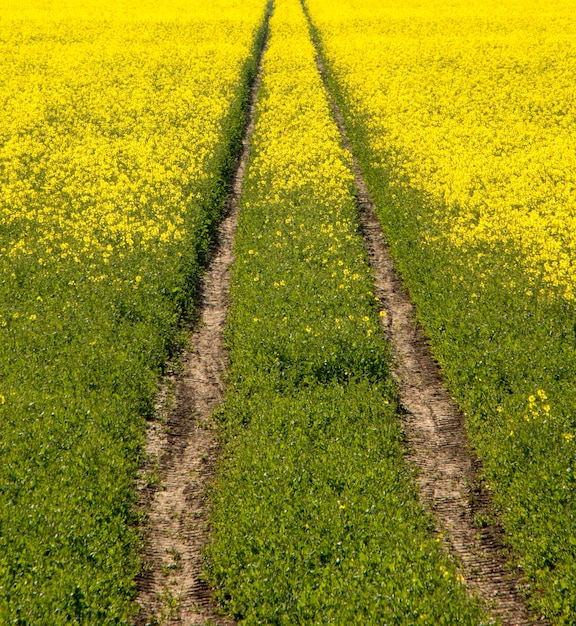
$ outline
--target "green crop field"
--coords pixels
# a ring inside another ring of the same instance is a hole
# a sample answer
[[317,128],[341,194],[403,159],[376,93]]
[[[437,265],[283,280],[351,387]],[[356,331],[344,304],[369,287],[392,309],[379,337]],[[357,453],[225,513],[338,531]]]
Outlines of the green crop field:
[[[210,530],[203,577],[211,586],[215,605],[244,624],[488,624],[492,606],[472,592],[465,569],[450,548],[450,534],[422,504],[408,448],[392,347],[385,333],[386,302],[379,302],[361,225],[352,159],[334,119],[330,97],[337,101],[394,261],[451,395],[464,415],[466,432],[491,504],[490,518],[501,530],[509,569],[520,572],[522,589],[534,619],[543,615],[551,624],[576,624],[576,264],[576,86],[576,20],[569,0],[402,1],[396,0],[156,0],[5,0],[0,8],[0,541],[0,625],[131,624],[136,619],[149,515],[139,496],[147,434],[168,362],[177,362],[202,311],[202,278],[231,187],[246,125],[250,89],[259,70],[254,126],[240,199],[225,339],[228,350],[224,400],[213,416],[221,445],[213,479],[207,485]],[[326,85],[315,62],[318,52],[327,70]]]

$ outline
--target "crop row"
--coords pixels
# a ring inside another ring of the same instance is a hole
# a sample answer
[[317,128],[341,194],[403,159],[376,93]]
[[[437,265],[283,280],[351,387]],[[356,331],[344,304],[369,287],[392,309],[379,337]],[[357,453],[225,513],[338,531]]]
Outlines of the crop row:
[[124,623],[132,612],[133,580],[139,567],[134,488],[146,426],[144,418],[151,413],[159,374],[177,339],[180,318],[192,305],[197,276],[225,190],[225,183],[242,127],[247,84],[254,71],[255,37],[264,14],[264,2],[218,3],[210,20],[205,9],[194,21],[195,2],[180,15],[169,1],[146,21],[137,20],[108,3],[93,3],[91,20],[85,20],[84,3],[70,0],[53,14],[39,3],[6,3],[0,11],[0,64],[2,68],[0,135],[0,622],[21,624]]
[[265,53],[252,151],[241,201],[227,338],[230,348],[229,388],[220,416],[226,437],[226,448],[214,494],[211,578],[226,609],[247,624],[375,624],[379,623],[480,624],[483,616],[476,602],[469,598],[454,567],[430,532],[430,521],[420,507],[413,476],[403,460],[394,386],[389,378],[390,356],[380,323],[372,277],[359,228],[349,154],[343,148],[316,65],[306,20],[298,0],[277,0],[271,20],[269,45]]
[[570,5],[559,1],[542,9],[541,2],[523,2],[521,12],[516,2],[434,2],[414,3],[341,0],[336,6],[326,0],[306,0],[347,124],[399,267],[413,297],[451,391],[467,415],[467,425],[472,443],[484,465],[484,476],[518,563],[524,570],[533,607],[556,623],[572,623],[576,612],[576,424],[575,420],[576,330],[574,323],[574,202],[576,198],[574,138],[575,94],[572,76],[576,61],[575,22]]

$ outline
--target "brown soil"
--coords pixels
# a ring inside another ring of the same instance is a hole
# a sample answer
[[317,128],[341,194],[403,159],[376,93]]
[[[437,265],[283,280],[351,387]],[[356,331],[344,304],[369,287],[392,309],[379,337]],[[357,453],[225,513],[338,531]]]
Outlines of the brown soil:
[[530,616],[523,597],[520,576],[507,561],[502,531],[491,510],[488,494],[482,490],[479,478],[480,463],[470,451],[462,415],[453,402],[444,386],[439,369],[433,360],[423,330],[416,324],[414,308],[394,268],[374,209],[361,191],[362,207],[361,222],[375,275],[376,293],[387,313],[385,327],[393,348],[395,359],[394,375],[399,384],[401,404],[404,410],[404,431],[407,442],[407,459],[417,466],[421,502],[436,516],[439,534],[450,551],[457,555],[467,585],[492,607],[491,613],[505,624],[517,626],[535,623],[536,619]]
[[223,331],[227,315],[231,264],[234,260],[232,246],[237,225],[238,203],[253,130],[256,99],[261,80],[260,67],[251,89],[248,120],[244,133],[241,152],[224,215],[202,284],[199,311],[200,322],[190,338],[191,349],[183,354],[181,372],[166,378],[157,404],[156,419],[149,425],[146,447],[147,461],[140,487],[144,507],[148,515],[144,566],[137,582],[139,612],[135,621],[135,626],[150,626],[154,624],[208,624],[225,626],[235,624],[234,620],[221,616],[212,600],[211,589],[203,577],[204,562],[203,551],[209,539],[207,488],[214,475],[214,467],[220,450],[211,415],[223,397],[223,375],[227,366],[227,354],[223,339]]
[[[488,495],[480,489],[479,474],[480,464],[470,451],[463,417],[451,399],[445,387],[438,367],[432,358],[426,337],[416,322],[415,310],[394,266],[370,195],[344,126],[343,118],[337,102],[330,96],[333,112],[343,139],[343,145],[352,153],[362,229],[375,278],[375,292],[386,315],[383,323],[394,353],[395,363],[393,374],[399,384],[408,460],[418,468],[418,481],[421,503],[434,514],[437,524],[437,532],[450,552],[456,555],[463,576],[469,588],[483,599],[491,609],[491,614],[503,624],[517,626],[543,622],[530,615],[524,600],[519,572],[507,561],[502,529],[494,519]],[[329,94],[325,68],[318,53],[317,64]]]

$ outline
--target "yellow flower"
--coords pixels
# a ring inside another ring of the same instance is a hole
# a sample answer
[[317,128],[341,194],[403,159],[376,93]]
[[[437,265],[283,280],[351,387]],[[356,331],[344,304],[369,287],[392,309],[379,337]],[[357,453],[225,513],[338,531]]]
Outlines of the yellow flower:
[[[515,3],[487,0],[472,3],[462,0],[447,3],[368,0],[361,2],[322,0],[307,0],[306,4],[322,41],[322,48],[341,88],[353,119],[363,120],[368,152],[373,154],[372,167],[392,170],[390,185],[393,197],[407,189],[415,189],[447,209],[433,215],[433,233],[425,236],[434,245],[455,247],[466,253],[471,248],[511,250],[528,279],[542,279],[553,296],[574,302],[576,286],[576,221],[573,210],[576,205],[576,155],[572,122],[576,116],[576,85],[573,79],[576,33],[570,2],[554,2],[543,11],[539,0],[523,0],[521,21]],[[469,262],[472,267],[481,259],[469,253]],[[525,296],[533,296],[533,288],[524,289]]]

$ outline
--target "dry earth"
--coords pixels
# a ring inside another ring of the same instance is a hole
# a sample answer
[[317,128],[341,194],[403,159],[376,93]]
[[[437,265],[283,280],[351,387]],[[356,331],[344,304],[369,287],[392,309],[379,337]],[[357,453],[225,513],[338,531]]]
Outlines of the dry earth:
[[543,622],[530,615],[523,597],[521,578],[506,558],[502,529],[494,520],[488,495],[482,491],[478,477],[481,469],[478,459],[471,453],[462,416],[447,392],[439,369],[432,357],[426,337],[416,322],[415,310],[396,270],[364,178],[345,128],[343,117],[337,102],[331,94],[324,64],[316,41],[318,68],[330,97],[332,110],[341,134],[343,145],[352,154],[362,230],[375,278],[375,292],[386,315],[382,318],[386,333],[391,343],[395,361],[393,374],[399,385],[408,460],[417,467],[420,499],[424,507],[434,515],[437,523],[437,532],[450,552],[456,556],[467,586],[485,601],[495,619],[508,626],[523,626]]
[[[256,101],[261,79],[260,64],[263,52],[262,48],[257,74],[250,91],[249,111],[239,159],[221,223],[208,267],[202,282],[199,314],[200,322],[190,338],[191,349],[183,354],[181,372],[168,377],[158,400],[157,418],[149,425],[146,448],[147,466],[143,471],[149,480],[143,480],[142,497],[148,517],[144,566],[137,582],[139,613],[135,621],[136,626],[177,623],[187,625],[206,624],[226,626],[236,624],[233,620],[220,615],[212,600],[211,589],[203,577],[204,562],[203,551],[209,539],[207,492],[219,452],[219,446],[211,414],[223,398],[223,375],[227,366],[227,355],[224,344],[223,333],[227,313],[230,278],[229,269],[234,259],[232,247],[237,225],[238,204],[253,131]],[[150,476],[161,482],[160,486],[150,486]]]

